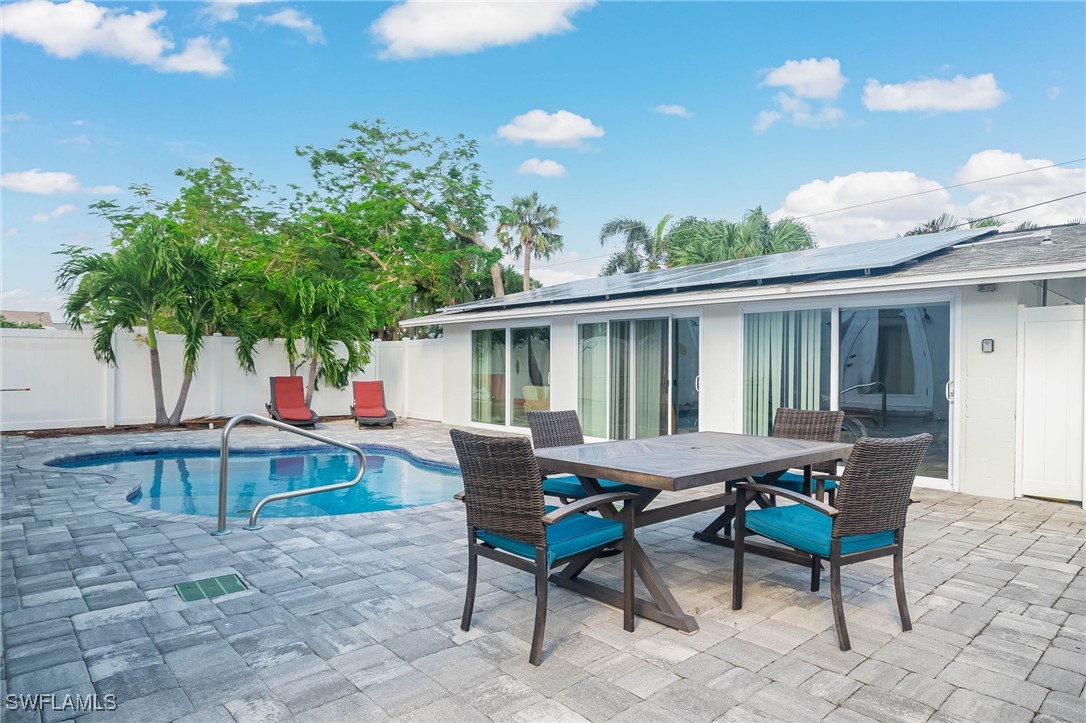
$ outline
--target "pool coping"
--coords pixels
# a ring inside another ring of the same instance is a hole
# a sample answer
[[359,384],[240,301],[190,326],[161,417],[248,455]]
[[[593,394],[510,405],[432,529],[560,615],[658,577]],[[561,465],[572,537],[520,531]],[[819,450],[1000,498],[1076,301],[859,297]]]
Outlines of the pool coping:
[[[126,455],[141,447],[167,453],[190,452],[219,452],[205,440],[188,442],[172,440],[167,445],[149,440],[132,439],[124,442],[106,443],[96,447],[93,453],[75,453],[59,450],[26,458],[16,465],[21,470],[78,476],[89,476],[101,478],[111,487],[128,485],[127,490],[119,495],[115,489],[108,489],[96,495],[92,502],[102,510],[128,516],[165,522],[188,522],[212,529],[217,529],[217,517],[148,510],[133,505],[129,500],[142,491],[142,480],[132,473],[109,473],[54,466],[53,463],[64,460]],[[446,501],[387,510],[329,515],[297,517],[259,518],[260,527],[295,527],[301,525],[340,523],[406,513],[450,509],[461,505],[452,499]],[[231,453],[251,454],[317,450],[335,448],[331,445],[319,443],[307,444],[279,444],[266,442],[258,444],[232,446]],[[421,457],[402,447],[382,443],[368,444],[364,442],[358,445],[366,452],[392,452],[403,455],[410,460],[437,467],[459,471],[458,466],[448,462]],[[227,517],[228,531],[233,531],[228,522],[236,519],[240,530],[247,518]],[[132,454],[133,458],[143,456]]]

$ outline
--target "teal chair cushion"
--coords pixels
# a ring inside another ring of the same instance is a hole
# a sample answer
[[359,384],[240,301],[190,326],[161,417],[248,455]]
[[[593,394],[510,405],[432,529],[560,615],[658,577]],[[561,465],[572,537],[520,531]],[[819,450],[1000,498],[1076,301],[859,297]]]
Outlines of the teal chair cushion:
[[[824,558],[830,558],[832,518],[803,505],[796,504],[747,511],[745,516],[747,529],[773,540]],[[841,554],[849,554],[894,544],[893,530],[842,538]]]
[[[579,499],[588,496],[582,484],[575,475],[558,475],[544,478],[543,483],[543,491],[545,495],[573,499]],[[604,493],[625,492],[637,493],[641,489],[636,486],[605,480],[598,480]]]
[[[785,472],[779,479],[773,482],[765,482],[764,484],[779,487],[802,494],[803,492],[803,475],[790,472]],[[837,487],[837,482],[833,480],[825,480],[824,489],[828,491]],[[813,495],[817,490],[817,481],[812,479],[811,490]]]
[[[612,520],[581,513],[577,513],[547,527],[547,562],[549,567],[557,560],[584,552],[621,540],[623,536],[623,527],[621,521]],[[478,539],[496,548],[530,560],[535,560],[536,551],[534,546],[480,529],[477,533]],[[550,512],[558,508],[548,505],[545,511]]]

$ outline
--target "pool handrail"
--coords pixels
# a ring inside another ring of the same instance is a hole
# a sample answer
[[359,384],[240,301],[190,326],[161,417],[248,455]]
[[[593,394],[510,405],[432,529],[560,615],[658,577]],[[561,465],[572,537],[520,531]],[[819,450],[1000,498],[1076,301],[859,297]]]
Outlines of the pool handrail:
[[360,465],[357,475],[349,481],[292,491],[271,494],[260,500],[251,510],[246,530],[257,530],[262,527],[256,524],[258,515],[265,505],[271,502],[322,492],[332,491],[352,487],[362,480],[366,470],[365,454],[361,448],[323,435],[255,414],[238,414],[231,418],[224,427],[221,435],[219,489],[218,528],[210,534],[217,537],[231,533],[226,527],[227,488],[229,449],[229,436],[235,426],[246,421],[272,427],[341,448],[352,452],[358,456]]

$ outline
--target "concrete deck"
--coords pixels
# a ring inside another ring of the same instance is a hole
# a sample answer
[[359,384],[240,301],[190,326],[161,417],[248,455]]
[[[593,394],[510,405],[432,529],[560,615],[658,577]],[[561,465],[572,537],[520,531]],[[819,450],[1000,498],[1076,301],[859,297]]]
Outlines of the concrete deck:
[[[213,520],[140,514],[123,500],[132,483],[42,467],[47,456],[141,445],[156,447],[214,446],[216,431],[50,438],[3,437],[0,488],[3,670],[0,695],[63,694],[116,696],[116,712],[47,711],[43,714],[3,710],[4,721],[67,718],[98,721],[402,720],[826,721],[1083,721],[1086,717],[1086,514],[1077,507],[1031,500],[1004,501],[916,489],[907,534],[906,578],[915,629],[900,632],[887,560],[845,567],[842,578],[853,651],[838,651],[827,591],[809,593],[807,569],[757,557],[748,557],[745,610],[730,611],[732,552],[690,539],[712,517],[707,514],[640,530],[637,536],[701,631],[688,636],[640,618],[635,633],[623,632],[620,612],[552,586],[543,665],[536,669],[527,662],[534,604],[531,576],[483,559],[473,629],[459,631],[466,562],[463,510],[457,502],[391,512],[286,522],[269,519],[261,532],[246,532],[232,519],[233,535],[212,538]],[[430,459],[454,460],[446,426],[409,420],[393,430],[358,431],[346,421],[321,425],[320,431],[348,440],[396,445]],[[172,584],[236,572],[252,589],[210,601],[183,603]],[[297,438],[267,430],[241,429],[234,433],[237,446],[297,445]],[[592,577],[618,579],[620,556],[588,569]]]

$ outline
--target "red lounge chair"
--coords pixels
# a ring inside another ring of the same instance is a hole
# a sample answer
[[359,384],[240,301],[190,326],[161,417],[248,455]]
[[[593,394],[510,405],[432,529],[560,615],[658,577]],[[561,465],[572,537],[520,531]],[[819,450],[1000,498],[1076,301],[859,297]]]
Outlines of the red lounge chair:
[[355,381],[353,385],[354,401],[351,406],[351,410],[360,429],[363,424],[374,425],[387,425],[393,428],[397,416],[385,406],[384,390],[382,381]]
[[314,427],[319,418],[306,404],[302,378],[298,376],[277,376],[270,378],[270,390],[271,402],[265,405],[272,418],[299,427]]

